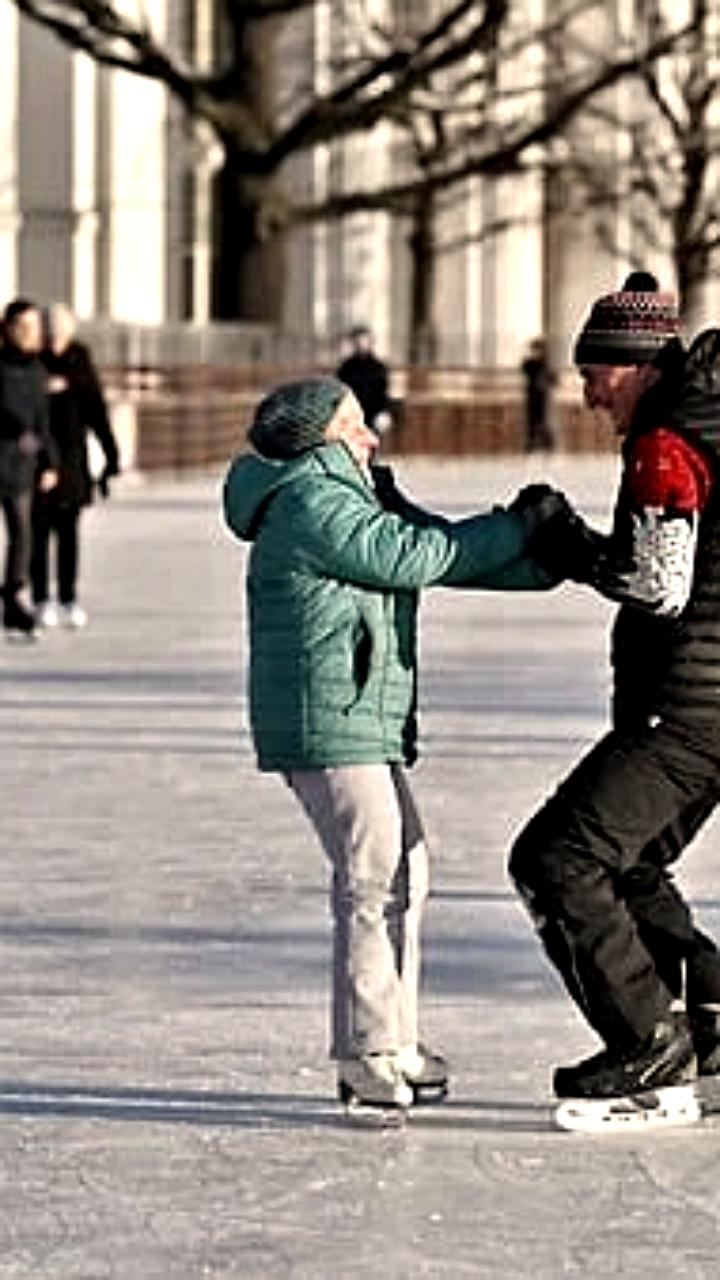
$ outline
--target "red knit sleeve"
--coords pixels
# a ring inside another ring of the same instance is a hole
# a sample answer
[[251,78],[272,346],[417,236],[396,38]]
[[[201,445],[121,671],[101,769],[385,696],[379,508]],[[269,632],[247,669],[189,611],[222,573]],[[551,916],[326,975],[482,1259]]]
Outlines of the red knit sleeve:
[[706,505],[714,482],[713,468],[706,455],[683,436],[669,428],[657,428],[639,437],[633,449],[626,471],[627,482],[631,498],[637,509],[656,508],[684,513],[701,512]]

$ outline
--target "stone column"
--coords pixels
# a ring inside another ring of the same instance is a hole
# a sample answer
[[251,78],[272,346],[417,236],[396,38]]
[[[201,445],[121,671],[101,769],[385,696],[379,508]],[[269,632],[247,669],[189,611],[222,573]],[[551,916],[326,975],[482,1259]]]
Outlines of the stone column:
[[95,315],[97,303],[97,242],[99,223],[97,204],[97,86],[98,70],[93,61],[85,55],[74,55],[73,63],[72,105],[73,109],[72,150],[72,206],[74,214],[72,229],[72,260],[71,303],[80,319],[91,318]]
[[19,25],[18,199],[22,218],[19,240],[19,290],[43,304],[56,299],[71,300],[74,221],[72,203],[72,55],[49,32],[22,18]]
[[0,6],[0,309],[17,293],[17,240],[19,225],[17,206],[17,125],[18,121],[17,12],[11,4]]
[[[148,325],[159,324],[166,318],[166,97],[162,87],[118,70],[101,75],[100,172],[101,201],[100,252],[100,294],[104,309],[112,320]],[[160,39],[164,29],[165,0],[151,0],[145,11]]]

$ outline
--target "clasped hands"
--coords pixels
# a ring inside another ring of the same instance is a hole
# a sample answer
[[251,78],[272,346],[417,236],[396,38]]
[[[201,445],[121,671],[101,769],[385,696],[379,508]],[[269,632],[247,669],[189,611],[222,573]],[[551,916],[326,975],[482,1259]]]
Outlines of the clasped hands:
[[567,578],[580,582],[592,581],[604,541],[603,537],[591,529],[578,514],[563,493],[546,484],[537,483],[523,487],[507,509],[520,516],[524,523],[527,535],[526,553],[546,572],[559,580]]

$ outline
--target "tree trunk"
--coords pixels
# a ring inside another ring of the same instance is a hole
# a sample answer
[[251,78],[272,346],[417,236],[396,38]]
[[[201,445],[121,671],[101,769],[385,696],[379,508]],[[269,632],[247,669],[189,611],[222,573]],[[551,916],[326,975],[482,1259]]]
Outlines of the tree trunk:
[[710,259],[705,247],[696,245],[691,247],[683,246],[676,257],[678,292],[684,325],[691,332],[703,322],[708,299],[707,294],[710,275]]
[[436,260],[434,240],[434,198],[431,192],[422,192],[417,199],[413,215],[413,225],[409,236],[410,258],[410,319],[409,360],[411,364],[433,363],[437,353],[437,338],[434,311]]
[[285,249],[288,215],[288,202],[283,198],[280,179],[272,175],[250,174],[239,158],[251,140],[267,141],[273,136],[276,110],[277,40],[286,18],[244,18],[241,5],[236,10],[231,9],[226,38],[233,51],[233,70],[228,92],[239,100],[243,129],[237,136],[237,150],[233,148],[232,134],[224,136],[226,162],[216,180],[215,205],[213,292],[213,313],[217,318],[278,325],[282,322],[286,278]]
[[271,178],[244,178],[230,156],[217,179],[215,210],[215,249],[213,273],[213,313],[216,318],[280,325],[282,321],[286,278],[286,252],[287,222],[285,205],[275,180]]

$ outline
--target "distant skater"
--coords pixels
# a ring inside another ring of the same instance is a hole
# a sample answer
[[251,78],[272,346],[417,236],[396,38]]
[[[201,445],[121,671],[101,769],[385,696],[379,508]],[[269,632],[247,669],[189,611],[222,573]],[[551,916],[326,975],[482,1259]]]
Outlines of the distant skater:
[[[36,621],[45,628],[61,624],[76,629],[87,625],[87,612],[78,599],[78,581],[80,569],[80,536],[82,511],[92,499],[93,489],[88,460],[87,441],[89,431],[93,433],[103,451],[105,464],[98,488],[107,496],[109,479],[119,473],[118,451],[99,379],[88,348],[76,339],[75,317],[64,304],[55,304],[48,309],[46,346],[41,356],[46,369],[50,406],[50,430],[58,456],[58,482],[50,492],[36,492],[33,508],[33,549],[31,563],[31,575]],[[51,596],[51,549],[55,547],[57,602]]]
[[42,341],[42,323],[40,309],[30,300],[19,298],[8,304],[3,315],[0,351],[0,490],[7,537],[3,591],[3,625],[7,637],[33,638],[35,634],[35,616],[28,598],[32,533],[32,509],[35,492],[50,493],[57,481],[57,451],[49,429],[49,403],[45,373],[39,358]]
[[374,352],[372,335],[365,326],[358,326],[350,332],[351,352],[342,362],[336,372],[336,377],[353,391],[361,407],[367,424],[380,434],[390,425],[389,376],[388,365]]
[[539,338],[531,342],[528,354],[520,366],[524,378],[525,438],[525,446],[527,453],[541,450],[550,452],[556,446],[550,417],[552,390],[556,380],[556,375],[550,364],[545,339]]

